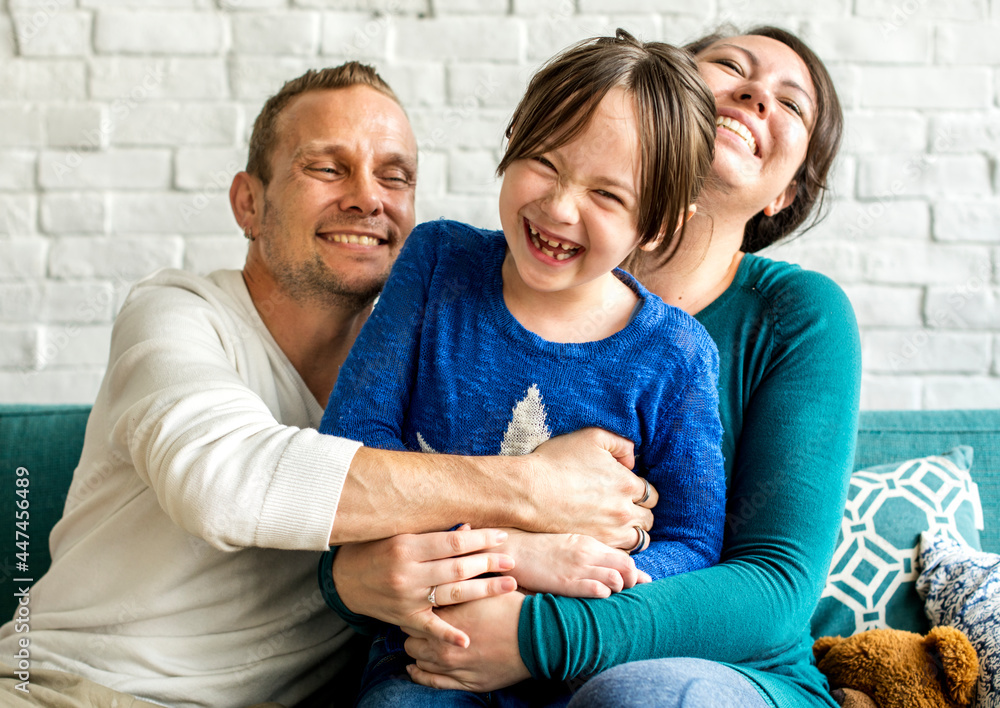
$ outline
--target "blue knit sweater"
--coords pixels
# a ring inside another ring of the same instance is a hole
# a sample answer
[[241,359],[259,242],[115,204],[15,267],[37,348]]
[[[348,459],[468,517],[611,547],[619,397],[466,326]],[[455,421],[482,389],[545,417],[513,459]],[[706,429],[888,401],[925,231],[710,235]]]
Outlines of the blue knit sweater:
[[[474,455],[526,454],[552,436],[592,426],[609,430],[635,442],[638,475],[646,476],[659,492],[649,548],[635,557],[637,566],[655,579],[709,566],[718,561],[723,535],[725,488],[717,389],[718,353],[706,330],[693,317],[665,303],[620,269],[615,274],[638,294],[642,304],[627,327],[603,340],[583,343],[552,343],[523,328],[508,310],[503,299],[501,268],[507,250],[503,235],[440,219],[417,227],[406,242],[379,301],[342,368],[321,425],[321,432],[352,438],[372,447]],[[464,521],[442,518],[442,529]]]

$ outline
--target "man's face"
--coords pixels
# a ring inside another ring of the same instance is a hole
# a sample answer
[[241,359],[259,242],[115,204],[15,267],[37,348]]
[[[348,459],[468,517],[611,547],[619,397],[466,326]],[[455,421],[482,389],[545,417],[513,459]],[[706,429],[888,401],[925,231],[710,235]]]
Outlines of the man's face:
[[259,237],[265,266],[290,297],[301,302],[365,305],[380,291],[406,237],[413,228],[417,154],[416,142],[404,112],[394,100],[365,85],[340,89],[313,91],[294,97],[277,118],[278,141],[270,157],[272,178],[265,189]]

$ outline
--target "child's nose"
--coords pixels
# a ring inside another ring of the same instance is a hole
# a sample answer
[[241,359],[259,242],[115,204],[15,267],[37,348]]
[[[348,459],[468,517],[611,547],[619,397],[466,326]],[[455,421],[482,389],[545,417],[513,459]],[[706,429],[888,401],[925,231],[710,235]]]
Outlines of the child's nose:
[[543,201],[543,207],[549,218],[558,223],[575,223],[579,216],[578,193],[569,186],[562,183],[555,183]]

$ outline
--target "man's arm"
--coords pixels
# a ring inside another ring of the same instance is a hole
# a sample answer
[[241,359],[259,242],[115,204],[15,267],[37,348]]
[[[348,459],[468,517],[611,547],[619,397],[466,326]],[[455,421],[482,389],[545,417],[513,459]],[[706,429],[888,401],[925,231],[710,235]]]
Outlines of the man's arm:
[[[274,398],[272,379],[259,393],[251,382],[274,375],[254,362],[263,356],[251,322],[244,323],[219,300],[223,294],[193,275],[166,273],[137,286],[115,323],[103,410],[95,410],[94,434],[108,436],[110,449],[133,466],[140,479],[154,490],[165,512],[180,526],[220,548],[261,547],[324,550],[329,544],[385,538],[396,533],[440,530],[441,518],[463,518],[478,526],[501,525],[560,531],[584,525],[596,536],[623,545],[633,524],[648,528],[653,516],[630,502],[641,497],[643,484],[616,460],[616,456],[631,466],[630,444],[594,430],[566,442],[556,438],[524,459],[466,458],[357,448],[357,443],[282,423],[265,400]],[[457,475],[454,464],[466,471]]]
[[356,453],[345,481],[330,538],[331,545],[373,540],[399,534],[441,530],[441,519],[461,518],[475,528],[503,526],[531,531],[588,534],[613,547],[624,547],[634,540],[636,525],[649,531],[653,518],[650,508],[658,500],[654,489],[643,507],[633,503],[644,495],[644,482],[630,471],[634,461],[631,442],[595,428],[551,439],[527,456],[466,457],[362,448]]

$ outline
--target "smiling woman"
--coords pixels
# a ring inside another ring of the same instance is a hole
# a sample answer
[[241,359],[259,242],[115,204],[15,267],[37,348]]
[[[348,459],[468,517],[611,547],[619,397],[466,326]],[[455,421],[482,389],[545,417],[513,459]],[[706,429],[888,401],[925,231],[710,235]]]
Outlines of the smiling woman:
[[[773,71],[778,67],[762,67],[761,63],[769,60],[771,52],[753,52],[754,45],[771,40],[778,43],[795,55],[785,67],[787,73],[774,88],[778,93],[773,96],[785,109],[798,117],[808,132],[807,150],[790,183],[794,185],[794,196],[787,208],[769,215],[759,212],[747,221],[742,251],[754,252],[774,243],[803,225],[812,213],[815,221],[822,217],[823,198],[827,191],[827,177],[840,146],[843,129],[843,118],[839,100],[831,78],[820,60],[810,48],[795,35],[776,27],[761,27],[752,31],[741,45],[722,34],[711,34],[688,45],[686,49],[699,56],[702,66],[714,62],[737,77],[752,83],[752,77],[767,69]],[[759,115],[763,104],[759,102],[750,112]],[[737,100],[745,96],[754,97],[752,92],[740,91]],[[713,73],[706,68],[703,73],[709,82]],[[721,85],[712,88],[720,104],[718,91]],[[732,88],[739,88],[740,82],[731,81]],[[720,107],[720,118],[727,116]],[[739,123],[739,116],[734,116],[734,121]]]

